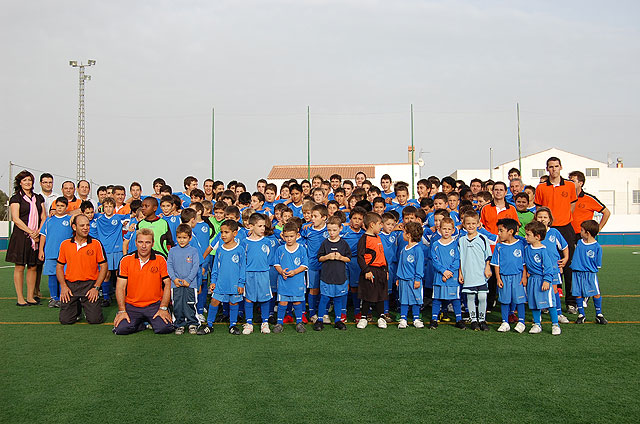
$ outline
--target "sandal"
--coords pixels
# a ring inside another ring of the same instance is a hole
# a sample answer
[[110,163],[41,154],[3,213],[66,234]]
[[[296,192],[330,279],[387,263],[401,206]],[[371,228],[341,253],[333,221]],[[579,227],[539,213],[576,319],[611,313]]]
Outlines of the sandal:
[[16,306],[21,307],[31,306],[28,304],[30,303],[18,303],[17,301]]

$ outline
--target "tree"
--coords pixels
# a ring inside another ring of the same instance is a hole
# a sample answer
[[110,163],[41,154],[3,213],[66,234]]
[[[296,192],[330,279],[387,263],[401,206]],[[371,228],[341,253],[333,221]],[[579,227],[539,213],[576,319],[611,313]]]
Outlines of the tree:
[[0,191],[0,220],[8,220],[8,204],[9,196],[1,190]]

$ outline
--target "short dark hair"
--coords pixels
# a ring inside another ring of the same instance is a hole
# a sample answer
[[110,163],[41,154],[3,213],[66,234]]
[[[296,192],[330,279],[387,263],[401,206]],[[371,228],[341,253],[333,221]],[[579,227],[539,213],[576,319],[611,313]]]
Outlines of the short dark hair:
[[600,230],[599,225],[595,220],[588,220],[584,221],[580,224],[581,228],[582,228],[593,237],[596,237]]
[[142,205],[142,200],[138,199],[131,201],[130,206],[131,212],[135,214]]
[[192,235],[192,231],[191,227],[187,224],[186,223],[182,223],[178,225],[176,229],[176,234],[187,234],[190,238]]
[[381,217],[383,221],[383,222],[389,220],[389,219],[393,219],[396,223],[398,220],[394,214],[390,212],[384,212]]
[[529,202],[529,198],[528,194],[524,192],[520,192],[514,196],[514,201],[520,198],[524,198],[527,202]]
[[247,205],[251,203],[251,194],[247,192],[242,192],[238,197],[238,203],[243,205]]
[[196,182],[199,180],[193,176],[188,176],[184,179],[183,183],[185,190],[192,182]]
[[297,223],[293,220],[289,221],[283,226],[283,228],[282,233],[289,232],[294,232],[298,233],[299,231],[299,227]]
[[369,227],[372,223],[381,222],[381,217],[377,213],[371,212],[367,212],[365,216],[364,217],[364,225],[366,228],[370,228]]
[[233,232],[236,231],[238,231],[239,226],[237,222],[233,220],[227,219],[228,220],[224,220],[221,224],[221,227],[224,226],[228,228]]
[[402,216],[403,218],[409,215],[413,215],[416,216],[417,212],[417,208],[413,206],[410,205],[403,208],[402,212]]
[[67,199],[63,196],[61,196],[56,199],[56,204],[57,204],[61,203],[65,205],[68,205],[68,199]]
[[519,176],[521,176],[521,173],[519,169],[514,167],[510,169],[509,168],[508,174],[515,173]]
[[511,231],[513,235],[517,234],[519,230],[519,223],[515,219],[509,218],[502,218],[497,221],[497,227],[501,226],[505,228],[507,232]]
[[232,215],[236,217],[236,218],[240,218],[240,211],[238,207],[233,205],[231,206],[227,206],[225,209],[225,215]]
[[267,221],[267,217],[265,215],[258,213],[252,213],[250,217],[248,221],[248,222],[250,225],[254,225],[258,222],[262,220]]
[[576,177],[576,179],[584,185],[586,180],[584,173],[583,173],[580,171],[573,171],[569,173],[569,178]]
[[311,210],[312,212],[316,211],[319,212],[322,217],[325,218],[328,216],[328,210],[326,206],[321,204],[316,204],[318,205],[314,205]]
[[130,184],[130,189],[134,187],[137,187],[142,188],[141,184],[135,181]]
[[332,174],[329,179],[329,180],[333,180],[336,179],[340,181],[342,181],[342,179],[341,175],[337,174]]
[[560,166],[562,165],[561,161],[558,157],[552,156],[547,159],[546,164],[547,168],[549,166],[549,162],[556,161],[558,162]]
[[163,195],[160,200],[160,204],[167,202],[173,204],[174,202],[173,197],[170,195]]
[[452,187],[455,188],[456,186],[456,182],[454,178],[450,176],[449,176],[442,178],[442,184],[446,183]]
[[173,191],[171,186],[164,184],[160,189],[159,191],[162,193],[163,192],[167,192],[173,194]]
[[203,190],[199,189],[195,189],[191,191],[190,196],[191,197],[198,197],[203,199],[205,198],[205,194]]
[[165,180],[162,178],[157,178],[153,180],[153,184],[152,184],[155,188],[155,185],[159,184],[164,185],[166,184]]
[[186,208],[181,211],[180,217],[182,223],[188,223],[191,219],[195,219],[197,215],[197,214],[196,210],[190,208]]
[[297,183],[294,183],[289,185],[289,190],[290,192],[294,190],[295,190],[301,193],[303,192],[302,187],[301,185]]
[[93,204],[92,202],[88,200],[85,200],[81,202],[80,207],[81,212],[85,213],[84,212],[89,209],[95,209]]
[[448,210],[444,209],[437,209],[434,213],[434,217],[437,216],[450,217],[450,214]]
[[405,232],[410,236],[412,242],[420,242],[423,234],[423,229],[422,227],[419,223],[415,222],[409,222],[404,225]]
[[386,203],[384,198],[380,197],[375,197],[373,200],[372,204],[375,206],[375,204],[380,203],[381,203],[386,206]]
[[357,206],[355,206],[350,212],[349,217],[352,219],[354,215],[359,215],[364,218],[367,213],[367,211],[361,207]]
[[447,194],[446,194],[443,192],[439,192],[434,195],[433,200],[442,200],[445,202],[449,201],[448,200]]
[[44,178],[49,178],[53,179],[53,175],[45,172],[40,175],[40,178],[39,180],[41,183]]
[[534,220],[525,225],[525,231],[527,231],[531,232],[534,236],[539,236],[540,240],[544,240],[545,239],[547,230],[545,225],[537,220]]

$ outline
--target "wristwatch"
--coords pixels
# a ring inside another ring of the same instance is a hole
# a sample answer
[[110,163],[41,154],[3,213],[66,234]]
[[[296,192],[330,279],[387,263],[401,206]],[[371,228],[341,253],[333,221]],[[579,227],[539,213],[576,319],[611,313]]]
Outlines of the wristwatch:
[[96,289],[98,292],[100,290],[100,286],[93,286],[92,288]]
[[168,309],[168,307],[164,306],[160,306],[159,309],[165,311],[169,310]]

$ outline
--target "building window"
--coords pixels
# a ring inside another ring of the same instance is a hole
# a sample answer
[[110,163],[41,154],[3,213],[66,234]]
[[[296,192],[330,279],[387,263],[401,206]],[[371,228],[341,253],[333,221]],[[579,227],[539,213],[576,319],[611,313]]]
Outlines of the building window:
[[633,190],[632,193],[633,204],[640,204],[640,190]]
[[588,177],[599,177],[599,168],[586,168],[586,171],[585,176]]
[[545,170],[543,169],[532,169],[532,177],[535,178],[539,178],[544,175],[545,175]]

